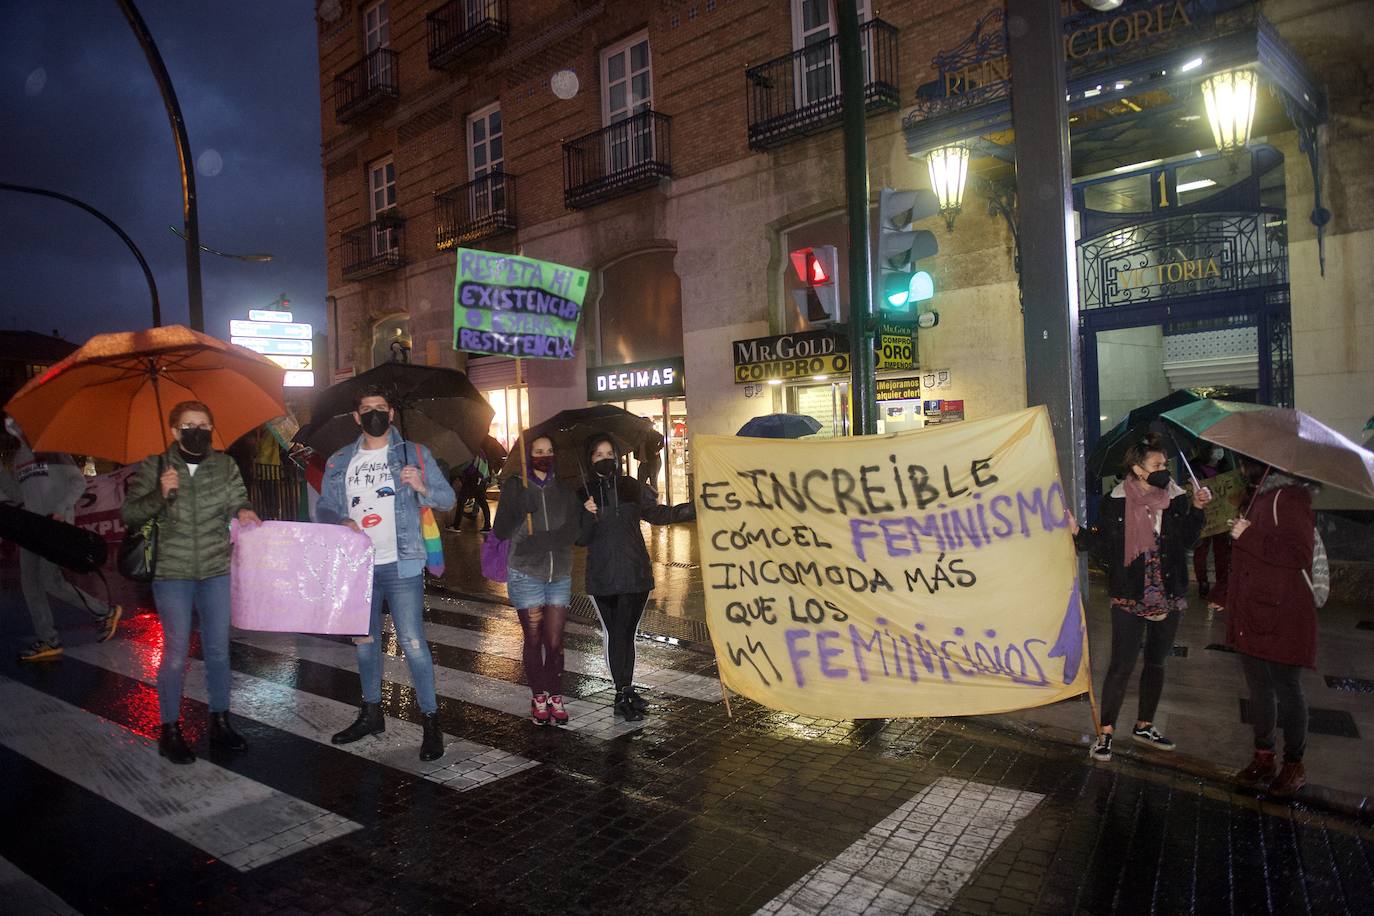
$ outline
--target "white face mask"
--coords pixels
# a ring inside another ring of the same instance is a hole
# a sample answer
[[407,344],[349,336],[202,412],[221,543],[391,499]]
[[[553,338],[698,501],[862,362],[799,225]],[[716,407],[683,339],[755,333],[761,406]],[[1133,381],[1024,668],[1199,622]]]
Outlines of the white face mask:
[[22,432],[16,420],[11,417],[7,417],[4,422],[6,431],[12,436],[16,438],[22,438]]
[[1214,464],[1219,463],[1224,459],[1224,449],[1217,447],[1219,448],[1213,448],[1210,454],[1211,460]]

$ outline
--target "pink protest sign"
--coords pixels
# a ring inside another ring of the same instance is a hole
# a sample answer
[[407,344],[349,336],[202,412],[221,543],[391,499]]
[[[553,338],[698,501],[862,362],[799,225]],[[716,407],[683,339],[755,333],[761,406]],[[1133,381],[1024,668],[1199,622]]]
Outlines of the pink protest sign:
[[373,551],[369,537],[343,526],[269,520],[251,528],[235,527],[233,556],[231,566],[231,617],[234,627],[250,630],[355,635],[366,634],[369,626],[373,576]]

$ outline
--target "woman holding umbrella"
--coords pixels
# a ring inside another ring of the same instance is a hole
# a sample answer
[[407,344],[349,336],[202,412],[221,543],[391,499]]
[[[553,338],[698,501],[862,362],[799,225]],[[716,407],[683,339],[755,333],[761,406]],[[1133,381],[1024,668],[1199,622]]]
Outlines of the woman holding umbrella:
[[592,596],[603,626],[607,662],[616,689],[615,712],[629,721],[640,721],[648,705],[634,690],[635,634],[653,584],[652,568],[640,526],[641,519],[659,525],[691,521],[697,516],[692,502],[671,506],[659,504],[655,491],[619,473],[621,455],[613,437],[603,433],[590,436],[585,449],[592,472],[580,497],[584,500],[578,544],[588,547],[586,566],[586,591]]
[[190,764],[196,759],[181,733],[179,717],[193,611],[198,615],[209,699],[211,747],[237,751],[246,749],[246,741],[233,729],[228,716],[230,693],[229,633],[230,617],[230,519],[245,525],[259,524],[235,461],[210,445],[215,424],[209,407],[198,401],[183,401],[172,408],[168,419],[174,441],[164,454],[146,457],[131,479],[121,515],[126,526],[133,531],[155,516],[160,516],[153,595],[164,636],[157,681],[161,729],[158,752],[175,764]]
[[1099,527],[1083,529],[1070,517],[1071,531],[1080,550],[1100,548],[1108,564],[1111,601],[1112,653],[1102,692],[1101,731],[1091,751],[1092,759],[1104,762],[1111,760],[1115,721],[1123,703],[1127,684],[1144,641],[1145,662],[1140,681],[1138,716],[1131,734],[1136,741],[1159,750],[1172,751],[1176,745],[1157,730],[1152,721],[1162,694],[1164,667],[1186,604],[1189,559],[1205,520],[1203,508],[1212,498],[1209,490],[1200,486],[1192,496],[1176,484],[1166,469],[1167,455],[1161,436],[1152,433],[1134,441],[1126,450],[1124,462],[1125,480],[1103,499]]
[[[1246,513],[1231,523],[1232,555],[1227,600],[1227,640],[1239,653],[1250,696],[1249,703],[1254,732],[1254,755],[1251,763],[1237,775],[1242,783],[1267,787],[1270,795],[1292,797],[1305,783],[1304,755],[1309,712],[1300,679],[1304,668],[1315,668],[1317,625],[1315,599],[1307,576],[1313,562],[1315,526],[1312,499],[1319,485],[1284,474],[1270,466],[1241,456],[1241,469],[1257,492]],[[1283,763],[1280,769],[1275,754],[1276,727],[1282,727],[1284,735]]]
[[494,536],[509,542],[507,592],[517,611],[523,633],[523,665],[532,694],[531,717],[535,725],[565,725],[569,718],[560,693],[564,659],[563,637],[571,595],[572,547],[578,536],[579,509],[576,493],[555,476],[555,450],[551,437],[539,436],[531,440],[524,457],[527,474],[512,474],[502,487],[494,528]]

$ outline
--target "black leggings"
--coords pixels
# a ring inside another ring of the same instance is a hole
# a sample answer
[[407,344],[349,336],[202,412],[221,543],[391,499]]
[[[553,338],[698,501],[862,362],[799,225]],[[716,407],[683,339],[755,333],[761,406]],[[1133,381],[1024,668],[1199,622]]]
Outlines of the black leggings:
[[1112,653],[1102,692],[1102,725],[1115,727],[1116,718],[1124,701],[1127,685],[1144,641],[1144,663],[1139,688],[1138,721],[1152,722],[1162,693],[1165,661],[1170,654],[1183,612],[1170,612],[1164,620],[1152,621],[1113,606],[1111,613],[1112,629]]
[[1301,682],[1302,667],[1264,660],[1241,653],[1241,660],[1250,695],[1250,716],[1253,724],[1255,749],[1274,750],[1277,726],[1282,726],[1284,734],[1284,761],[1291,763],[1301,762],[1304,755],[1309,713]]
[[523,633],[523,662],[528,683],[533,694],[561,695],[561,680],[564,668],[564,654],[563,641],[568,609],[564,606],[547,605],[517,610]]
[[633,682],[635,659],[635,635],[648,598],[648,592],[596,595],[592,596],[602,623],[607,663],[617,691],[631,686]]

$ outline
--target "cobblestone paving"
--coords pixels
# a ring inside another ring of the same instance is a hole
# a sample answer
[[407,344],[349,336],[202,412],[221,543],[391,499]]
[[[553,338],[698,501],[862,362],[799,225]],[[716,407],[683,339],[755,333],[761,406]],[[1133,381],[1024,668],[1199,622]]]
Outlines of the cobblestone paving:
[[[738,700],[732,717],[700,684],[715,675],[710,657],[646,641],[638,648],[654,709],[638,729],[609,716],[597,631],[571,626],[567,643],[579,660],[565,687],[592,729],[535,729],[510,699],[527,691],[510,649],[517,624],[497,607],[434,599],[429,617],[440,676],[440,713],[450,751],[428,770],[415,759],[419,716],[402,666],[383,689],[389,729],[377,742],[337,748],[327,736],[348,722],[359,689],[343,641],[243,634],[232,647],[236,716],[252,747],[242,756],[208,753],[201,671],[193,665],[184,710],[188,736],[206,758],[187,768],[166,766],[148,746],[158,718],[152,682],[161,641],[153,617],[135,617],[104,647],[68,630],[68,655],[58,663],[22,666],[8,652],[0,665],[5,712],[0,718],[0,900],[22,902],[19,912],[146,913],[796,913],[1362,913],[1374,908],[1374,835],[1366,825],[1318,811],[1263,802],[1233,788],[1128,761],[1095,767],[1078,750],[961,720],[827,721],[781,714]],[[236,784],[263,812],[249,823],[194,790]],[[230,861],[237,839],[280,823],[287,845]],[[16,607],[5,601],[4,636],[17,645]],[[480,772],[462,791],[435,776],[453,766],[454,779]],[[330,835],[302,826],[311,812],[328,819]],[[110,786],[139,786],[136,803]]]

